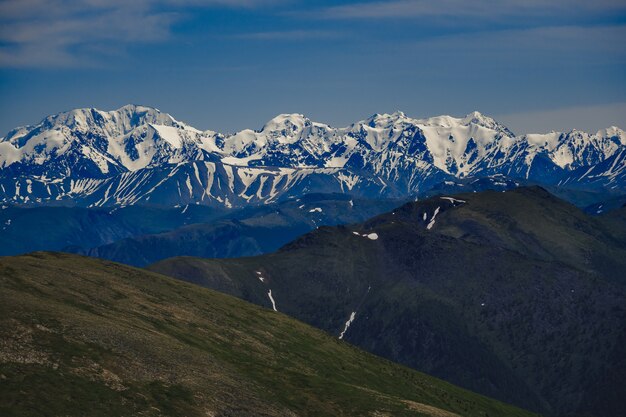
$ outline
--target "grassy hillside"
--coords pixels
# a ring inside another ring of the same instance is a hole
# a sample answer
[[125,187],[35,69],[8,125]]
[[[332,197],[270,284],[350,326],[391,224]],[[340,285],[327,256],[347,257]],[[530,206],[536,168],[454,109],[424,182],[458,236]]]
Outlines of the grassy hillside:
[[531,416],[527,412],[478,395],[364,352],[286,316],[213,291],[138,269],[79,256],[54,253],[35,253],[30,255],[0,258],[0,415],[7,416],[122,416],[126,415],[243,416],[409,416]]
[[[364,349],[495,398],[553,415],[625,416],[626,412],[626,288],[626,242],[617,230],[618,218],[606,219],[587,216],[582,211],[538,188],[524,188],[513,191],[467,194],[452,200],[438,197],[409,204],[361,224],[344,227],[322,228],[302,237],[273,254],[253,258],[223,259],[174,258],[152,265],[151,269],[234,295],[270,308],[269,288],[280,311],[334,334]],[[346,323],[354,312],[354,319],[346,331]]]

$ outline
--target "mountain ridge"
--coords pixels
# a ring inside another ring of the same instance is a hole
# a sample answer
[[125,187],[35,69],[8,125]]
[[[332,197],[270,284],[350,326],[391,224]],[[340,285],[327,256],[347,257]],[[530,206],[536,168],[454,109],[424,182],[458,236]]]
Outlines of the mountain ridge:
[[131,204],[175,205],[193,203],[226,207],[269,202],[307,192],[351,192],[362,197],[382,196],[395,198],[419,196],[445,181],[501,175],[519,181],[616,193],[626,192],[626,133],[615,126],[600,130],[594,134],[576,131],[516,136],[505,126],[477,111],[462,117],[440,116],[423,119],[412,118],[401,112],[377,114],[340,129],[312,121],[301,114],[280,114],[269,121],[259,130],[246,129],[229,135],[196,129],[159,110],[145,106],[128,105],[109,112],[92,109],[78,109],[47,117],[37,125],[14,129],[0,141],[0,201],[21,204],[75,204],[83,206],[121,206]]

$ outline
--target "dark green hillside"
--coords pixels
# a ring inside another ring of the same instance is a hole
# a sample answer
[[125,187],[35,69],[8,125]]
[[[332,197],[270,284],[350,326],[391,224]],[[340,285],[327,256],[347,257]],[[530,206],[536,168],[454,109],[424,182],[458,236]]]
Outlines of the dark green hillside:
[[612,235],[615,236],[622,241],[626,241],[626,204],[620,208],[610,212],[598,218],[603,223],[604,227],[610,230]]
[[410,416],[531,416],[527,412],[478,395],[371,355],[284,315],[243,302],[238,299],[142,270],[79,256],[54,253],[35,253],[30,255],[0,258],[0,416],[135,416]]
[[[625,240],[604,217],[592,217],[538,188],[522,188],[505,193],[491,192],[454,196],[464,202],[438,197],[406,205],[361,224],[344,227],[325,227],[298,239],[273,254],[251,258],[219,260],[176,257],[151,266],[153,270],[223,291],[270,308],[269,288],[280,311],[339,336],[354,311],[354,320],[344,334],[345,339],[361,348],[482,393],[551,415],[626,416],[626,329]],[[366,237],[376,232],[377,240]]]
[[[437,221],[436,233],[449,236],[481,245],[490,245],[514,251],[531,258],[568,264],[583,271],[598,272],[609,278],[619,279],[626,285],[626,275],[620,273],[626,270],[626,241],[615,235],[614,229],[595,217],[591,217],[573,205],[555,197],[540,187],[524,187],[508,193],[484,192],[478,196],[470,195],[462,195],[458,197],[470,203],[460,204],[454,211],[442,212]],[[407,214],[405,220],[409,221],[415,210],[419,211],[421,205],[406,205],[397,214]],[[388,216],[383,215],[383,219],[390,220]]]

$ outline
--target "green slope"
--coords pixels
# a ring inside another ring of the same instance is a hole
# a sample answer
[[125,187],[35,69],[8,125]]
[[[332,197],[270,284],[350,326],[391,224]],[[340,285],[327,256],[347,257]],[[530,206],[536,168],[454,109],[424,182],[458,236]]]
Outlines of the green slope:
[[246,303],[235,298],[149,272],[109,262],[59,253],[35,253],[30,255],[0,258],[0,414],[4,416],[111,416],[135,415],[234,416],[339,416],[343,415],[374,416],[531,416],[528,412],[500,403],[366,353],[284,315]]
[[[626,412],[626,311],[626,241],[618,231],[618,218],[605,219],[587,216],[582,211],[538,188],[524,188],[507,193],[489,192],[456,196],[465,203],[453,202],[437,197],[407,205],[361,224],[344,227],[323,228],[302,237],[273,254],[253,258],[223,259],[174,258],[155,264],[150,269],[228,293],[270,308],[267,292],[270,288],[279,310],[339,337],[353,311],[356,317],[343,338],[363,349],[493,397],[552,415],[624,416]],[[379,239],[371,240],[362,235],[376,232]],[[435,210],[439,209],[434,223],[428,228]]]

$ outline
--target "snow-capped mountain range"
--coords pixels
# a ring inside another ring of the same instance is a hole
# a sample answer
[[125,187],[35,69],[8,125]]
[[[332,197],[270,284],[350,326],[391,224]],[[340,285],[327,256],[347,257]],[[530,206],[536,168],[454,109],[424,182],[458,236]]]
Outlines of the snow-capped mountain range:
[[346,192],[365,197],[417,197],[439,184],[492,177],[588,190],[603,190],[619,193],[626,193],[626,133],[615,126],[593,134],[577,131],[516,136],[502,124],[475,111],[463,118],[444,116],[416,120],[400,112],[376,115],[343,128],[336,128],[312,121],[300,114],[282,114],[269,121],[259,130],[245,130],[229,135],[196,129],[155,108],[128,105],[109,112],[92,109],[78,109],[48,117],[36,125],[16,128],[0,140],[0,201],[17,204],[75,204],[83,206],[121,206],[135,204],[177,205],[200,204],[234,207],[250,203],[265,203],[309,192]]

